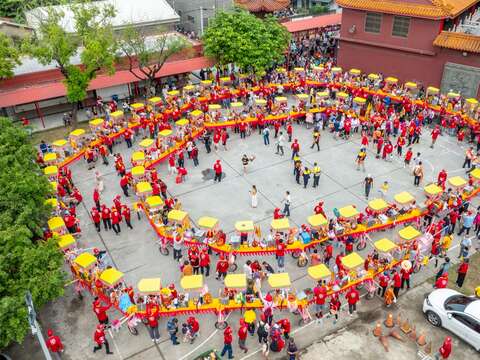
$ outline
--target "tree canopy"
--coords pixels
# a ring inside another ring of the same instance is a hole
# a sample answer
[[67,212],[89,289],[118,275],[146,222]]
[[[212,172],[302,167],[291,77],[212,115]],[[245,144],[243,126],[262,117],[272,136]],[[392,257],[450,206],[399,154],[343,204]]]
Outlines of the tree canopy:
[[219,63],[224,65],[232,63],[238,66],[245,71],[252,71],[256,73],[260,73],[280,61],[281,61],[288,46],[290,35],[286,29],[274,18],[270,16],[263,19],[258,18],[244,10],[236,9],[231,12],[219,12],[210,23],[203,37],[204,49],[207,56],[216,58]]
[[14,44],[12,40],[4,34],[0,32],[0,80],[8,78],[14,75],[13,71],[16,65],[20,65],[20,52]]
[[48,181],[35,161],[36,153],[23,129],[12,124],[9,119],[0,118],[0,175],[0,349],[14,341],[21,342],[29,329],[24,299],[25,291],[30,290],[36,307],[39,308],[47,302],[63,294],[64,274],[62,270],[63,256],[59,251],[54,239],[47,241],[42,240],[42,228],[46,223],[51,210],[50,206],[45,204],[45,199],[52,195],[52,190]]
[[163,29],[159,28],[155,33],[159,33],[161,35],[152,36],[145,32],[130,25],[125,28],[118,38],[118,44],[120,52],[120,56],[124,56],[128,59],[129,70],[137,79],[146,81],[147,94],[150,94],[150,88],[157,75],[167,60],[174,55],[189,47],[191,45],[182,37],[166,33]]
[[2,0],[0,3],[0,17],[4,17],[14,19],[15,21],[23,23],[25,19],[25,12],[26,10],[42,6],[57,5],[65,1],[63,0]]
[[[76,104],[87,97],[87,90],[90,83],[97,75],[101,69],[112,75],[115,70],[115,62],[116,42],[111,21],[115,14],[115,10],[113,6],[103,4],[99,5],[79,2],[71,5],[74,17],[75,33],[69,33],[61,25],[66,15],[62,10],[55,8],[47,8],[45,15],[38,14],[38,19],[39,26],[34,37],[26,42],[24,47],[26,52],[35,58],[43,65],[54,63],[63,75],[66,88],[68,101],[73,104],[74,121],[76,121]],[[79,55],[82,66],[79,66],[72,61],[75,55]]]

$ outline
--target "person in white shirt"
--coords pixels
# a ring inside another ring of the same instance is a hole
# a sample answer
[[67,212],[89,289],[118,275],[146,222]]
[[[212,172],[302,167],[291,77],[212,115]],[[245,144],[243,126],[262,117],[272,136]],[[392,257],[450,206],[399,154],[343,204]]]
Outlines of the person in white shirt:
[[244,272],[246,276],[247,280],[252,280],[253,278],[253,273],[251,267],[251,260],[247,260],[247,261],[244,265]]
[[282,157],[284,154],[285,136],[284,137],[283,132],[280,132],[277,141],[277,149],[276,154],[280,154]]

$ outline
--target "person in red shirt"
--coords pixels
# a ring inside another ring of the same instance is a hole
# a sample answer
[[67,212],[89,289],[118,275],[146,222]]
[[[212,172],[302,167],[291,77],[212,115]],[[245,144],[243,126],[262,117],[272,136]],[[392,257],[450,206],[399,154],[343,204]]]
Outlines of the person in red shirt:
[[292,142],[293,128],[291,123],[289,122],[287,125],[286,131],[288,136],[288,142]]
[[331,259],[332,259],[333,255],[333,245],[330,243],[329,242],[325,248],[324,257],[324,263],[328,266]]
[[117,207],[112,207],[111,216],[111,218],[112,228],[117,236],[120,234],[121,230],[120,225],[119,225],[121,221],[121,215],[117,209],[115,208]]
[[126,143],[127,144],[127,148],[131,148],[132,146],[132,136],[133,134],[131,130],[127,128],[125,130],[123,135]]
[[101,220],[101,216],[99,211],[94,207],[92,207],[91,214],[92,219],[95,225],[97,232],[100,232],[101,228],[100,222]]
[[227,260],[225,258],[223,254],[221,255],[220,256],[218,263],[217,261],[216,269],[217,275],[216,279],[219,280],[223,277],[224,278],[226,277],[228,270],[229,264]]
[[224,330],[224,346],[221,352],[221,357],[223,357],[227,352],[228,354],[228,359],[233,359],[234,357],[233,358],[232,341],[233,341],[232,330],[230,326],[226,326],[228,327]]
[[439,173],[437,179],[437,184],[443,188],[444,189],[445,189],[445,185],[447,177],[448,177],[447,173],[445,169],[442,169]]
[[412,273],[413,269],[411,268],[408,270],[407,270],[403,268],[401,270],[401,275],[402,279],[401,284],[401,288],[403,291],[405,283],[407,286],[407,290],[411,289],[410,288],[410,277]]
[[437,289],[442,289],[447,287],[448,285],[448,272],[446,272],[438,278],[435,283],[434,287]]
[[380,154],[382,150],[384,141],[383,137],[380,137],[377,141],[377,151],[376,158],[378,159],[380,158]]
[[330,315],[333,315],[335,319],[334,319],[333,323],[334,325],[337,323],[338,319],[338,313],[340,310],[341,304],[340,302],[337,294],[333,294],[331,297],[330,303],[329,305],[330,311]]
[[101,210],[100,201],[100,194],[98,188],[95,188],[93,192],[93,199],[97,209],[99,211]]
[[361,141],[362,148],[363,147],[367,147],[369,144],[369,140],[367,136],[365,135],[363,135]]
[[273,219],[279,219],[283,218],[283,214],[281,212],[280,208],[275,208],[274,211],[273,215]]
[[188,324],[191,330],[192,336],[192,338],[194,338],[198,336],[199,328],[199,323],[197,319],[195,317],[191,316],[187,319],[187,324]]
[[283,336],[287,339],[289,338],[289,334],[291,330],[291,325],[290,321],[286,318],[277,321],[277,324],[281,327]]
[[384,273],[380,275],[379,280],[379,286],[377,294],[383,298],[390,281],[390,276],[389,278],[388,272],[385,271]]
[[127,175],[125,175],[121,177],[120,184],[121,187],[125,196],[128,197],[129,197],[128,188],[129,184],[129,180]]
[[48,337],[47,341],[46,342],[47,348],[55,355],[57,359],[60,359],[60,353],[64,351],[64,347],[59,337],[55,335],[51,329],[48,329],[47,333]]
[[152,341],[153,342],[158,343],[160,340],[160,336],[158,326],[159,326],[158,322],[159,312],[154,312],[156,313],[150,313],[148,317],[147,318],[148,324],[147,328]]
[[298,142],[298,139],[294,139],[294,141],[291,145],[292,152],[292,156],[291,159],[293,160],[294,158],[299,156],[300,146]]
[[238,340],[239,348],[241,349],[246,353],[248,352],[248,348],[246,346],[246,340],[248,333],[248,327],[243,318],[241,318],[240,321],[240,325],[237,335],[238,333]]
[[356,287],[351,287],[350,289],[345,296],[345,299],[346,297],[348,303],[349,311],[350,316],[352,316],[354,311],[355,313],[356,311],[356,305],[360,299],[359,292],[354,288]]
[[213,167],[214,173],[215,171],[214,182],[219,181],[217,182],[221,182],[222,174],[222,167],[220,161],[221,160],[216,160],[216,162]]
[[462,287],[466,276],[468,271],[469,265],[469,258],[464,258],[462,263],[459,266],[457,272],[458,273],[456,283],[459,288],[461,288]]
[[203,248],[200,252],[200,270],[201,274],[206,276],[207,277],[209,276],[210,268],[210,258],[208,252],[206,248]]
[[97,345],[94,346],[93,351],[94,353],[99,350],[101,350],[103,345],[105,345],[106,353],[107,354],[114,354],[110,350],[109,344],[105,336],[104,328],[104,324],[98,324],[96,330],[94,333],[94,340]]
[[321,214],[325,217],[326,217],[325,214],[323,207],[324,202],[322,201],[321,201],[315,206],[314,211],[316,215]]
[[446,337],[443,344],[442,345],[434,356],[436,360],[442,359],[447,359],[450,357],[452,349],[452,340],[450,337]]
[[76,222],[76,218],[73,216],[69,214],[70,215],[66,215],[64,219],[65,224],[70,234],[73,234],[77,232]]
[[105,230],[106,231],[110,229],[112,229],[111,217],[111,213],[110,209],[103,204],[101,207],[101,215]]
[[224,129],[223,131],[222,129],[221,136],[222,144],[224,148],[224,150],[227,150],[227,141],[229,137],[229,135],[226,129]]
[[459,215],[458,211],[453,209],[449,214],[450,220],[450,235],[454,233],[456,225],[457,222],[460,215]]
[[387,160],[388,162],[391,153],[393,152],[393,146],[389,140],[384,147],[383,149],[382,158],[383,160]]
[[274,124],[274,130],[275,130],[274,134],[274,138],[277,138],[278,136],[279,130],[281,126],[280,122],[276,121]]
[[404,167],[408,166],[409,165],[413,155],[413,152],[411,148],[409,148],[406,153],[405,156],[404,163]]
[[437,124],[433,130],[432,129],[431,136],[432,140],[430,148],[432,148],[433,149],[438,137],[440,134],[440,129],[438,125]]
[[286,246],[283,241],[281,238],[277,243],[275,253],[277,261],[277,263],[279,271],[284,268],[285,264],[284,265],[285,257],[285,252]]
[[127,225],[130,229],[134,229],[133,228],[131,224],[131,212],[130,208],[126,205],[123,205],[122,207],[122,211],[121,213],[123,217],[124,218]]
[[92,305],[92,308],[97,317],[98,320],[100,324],[108,324],[109,322],[108,316],[107,316],[106,312],[110,307],[110,305],[106,306],[103,306],[98,298],[95,298],[95,299]]
[[317,318],[322,319],[325,306],[325,304],[327,297],[327,290],[325,286],[325,282],[323,281],[319,281],[313,291],[314,297],[315,307],[316,311],[315,314]]
[[403,147],[406,143],[405,137],[401,136],[397,139],[396,149],[397,147],[397,152],[398,156],[402,156],[403,151]]
[[402,283],[402,279],[398,271],[393,275],[393,284],[395,297],[398,298],[399,291],[401,287]]

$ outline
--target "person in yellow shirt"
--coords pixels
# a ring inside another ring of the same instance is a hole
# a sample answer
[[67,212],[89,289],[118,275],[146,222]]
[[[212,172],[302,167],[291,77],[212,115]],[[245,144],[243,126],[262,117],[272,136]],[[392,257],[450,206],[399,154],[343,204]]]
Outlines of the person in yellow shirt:
[[449,249],[451,245],[452,241],[452,235],[448,234],[443,237],[441,245],[442,249],[442,255],[445,256],[446,256]]
[[193,268],[189,261],[185,261],[183,265],[182,272],[183,276],[188,276],[193,275]]
[[475,296],[480,299],[480,286],[479,286],[475,288]]

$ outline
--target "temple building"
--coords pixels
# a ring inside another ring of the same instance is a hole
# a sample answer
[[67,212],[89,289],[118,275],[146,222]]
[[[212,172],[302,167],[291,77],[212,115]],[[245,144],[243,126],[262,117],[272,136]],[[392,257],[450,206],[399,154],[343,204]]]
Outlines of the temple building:
[[423,85],[440,87],[444,91],[454,90],[468,97],[479,97],[480,90],[480,0],[337,0],[337,4],[343,8],[338,53],[338,65],[346,69],[357,68],[366,73],[382,73],[388,76],[394,76],[403,81],[415,81]]

